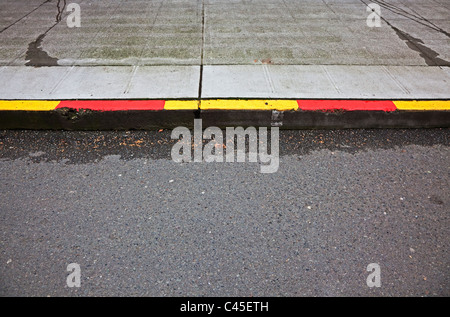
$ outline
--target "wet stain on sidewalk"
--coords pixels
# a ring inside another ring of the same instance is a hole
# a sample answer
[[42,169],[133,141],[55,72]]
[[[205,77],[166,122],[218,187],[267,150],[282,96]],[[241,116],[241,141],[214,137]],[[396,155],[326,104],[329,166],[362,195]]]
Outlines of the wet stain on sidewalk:
[[46,32],[37,38],[37,40],[29,44],[28,49],[26,53],[26,59],[28,62],[24,65],[29,66],[39,67],[48,66],[58,66],[58,59],[49,56],[47,52],[43,51],[42,46],[42,40],[46,37]]
[[395,31],[397,35],[401,40],[405,41],[408,47],[412,50],[418,52],[425,61],[428,66],[450,66],[450,62],[446,60],[437,57],[440,55],[440,54],[424,45],[424,42],[420,39],[415,38],[407,33],[389,24],[391,28]]
[[[393,29],[398,37],[407,44],[408,48],[418,53],[425,61],[428,66],[450,66],[450,62],[446,60],[439,58],[438,59],[439,53],[426,46],[423,40],[416,38],[392,25],[386,18],[379,16],[389,27]],[[377,4],[387,10],[391,11],[391,12],[429,28],[450,38],[450,34],[419,14],[410,12],[405,10],[401,7],[393,4],[389,4],[382,1],[372,0]],[[360,0],[364,5],[368,6],[365,0]]]
[[62,21],[62,16],[64,11],[66,7],[66,0],[58,0],[57,5],[57,9],[56,22],[44,33],[39,36],[35,41],[30,43],[28,47],[26,54],[26,60],[29,61],[25,64],[26,66],[39,67],[58,66],[58,59],[53,57],[49,56],[47,52],[43,50],[42,46],[42,42],[45,37],[48,33],[51,30],[58,24]]

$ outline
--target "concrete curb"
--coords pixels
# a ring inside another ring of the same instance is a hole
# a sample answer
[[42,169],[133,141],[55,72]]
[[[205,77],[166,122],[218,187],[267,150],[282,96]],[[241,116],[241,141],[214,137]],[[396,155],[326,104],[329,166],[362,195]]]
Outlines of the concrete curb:
[[351,128],[423,128],[450,127],[450,100],[345,100],[239,99],[215,99],[197,100],[190,100],[22,100],[0,100],[0,129],[106,130],[149,129],[174,128],[178,126],[193,127],[194,118],[204,119],[204,126],[230,127],[235,126],[271,126],[286,129]]

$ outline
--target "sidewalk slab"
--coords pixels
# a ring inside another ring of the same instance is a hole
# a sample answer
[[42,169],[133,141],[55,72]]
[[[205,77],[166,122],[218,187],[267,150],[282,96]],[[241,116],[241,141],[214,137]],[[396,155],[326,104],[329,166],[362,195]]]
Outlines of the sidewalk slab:
[[0,68],[0,99],[24,100],[43,99],[51,99],[51,93],[52,91],[70,70],[69,68],[59,67],[45,67],[41,68],[27,67],[6,67]]
[[450,95],[450,76],[448,71],[440,67],[423,66],[353,66],[331,65],[234,65],[218,66],[204,66],[202,98],[273,98],[322,99],[447,99]]
[[[69,28],[66,22],[69,13],[66,9],[67,1],[3,0],[0,4],[0,66],[25,65],[37,51],[44,53],[60,66],[91,66],[190,65],[253,65],[269,58],[277,65],[311,65],[315,64],[352,65],[428,65],[422,54],[428,51],[429,57],[449,60],[449,40],[440,29],[449,31],[448,19],[450,9],[446,1],[433,1],[429,3],[406,1],[395,1],[395,6],[385,2],[381,3],[383,20],[380,28],[367,27],[367,0],[323,1],[310,0],[210,1],[168,0],[164,1],[122,0],[78,0],[73,2],[80,4],[82,23],[80,28]],[[415,50],[399,33],[408,35],[421,46],[422,51]],[[41,46],[35,46],[39,38]]]
[[111,66],[85,67],[39,67],[41,68],[8,66],[0,68],[0,100],[30,100],[37,99],[45,100],[76,99],[142,99],[197,98],[200,73],[200,66]]
[[[417,66],[352,66],[330,65],[225,65],[204,65],[201,95],[203,99],[247,99],[261,98],[276,99],[385,99],[389,100],[400,99],[412,100],[419,99],[448,99],[450,95],[450,73],[447,67]],[[126,66],[68,67],[28,67],[6,66],[0,68],[0,100],[15,100],[116,99],[194,99],[199,97],[200,76],[201,68],[197,66]]]

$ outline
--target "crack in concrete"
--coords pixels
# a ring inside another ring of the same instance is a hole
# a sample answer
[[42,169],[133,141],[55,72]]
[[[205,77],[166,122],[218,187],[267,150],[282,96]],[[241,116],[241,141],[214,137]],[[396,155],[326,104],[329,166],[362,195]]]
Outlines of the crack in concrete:
[[64,0],[64,4],[62,8],[60,7],[61,1],[62,0],[58,0],[57,6],[58,12],[58,13],[56,17],[56,22],[58,23],[62,20],[62,16],[65,8],[66,6],[66,0]]

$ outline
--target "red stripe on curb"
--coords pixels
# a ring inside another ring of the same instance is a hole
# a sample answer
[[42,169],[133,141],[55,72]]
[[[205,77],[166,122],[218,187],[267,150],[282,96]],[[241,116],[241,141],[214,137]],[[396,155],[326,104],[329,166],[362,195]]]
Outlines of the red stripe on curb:
[[158,110],[164,110],[165,100],[67,100],[62,102],[55,109],[67,108],[76,109],[76,110],[85,109],[96,111],[122,111],[145,110],[155,111]]
[[393,101],[380,101],[358,100],[297,100],[299,106],[299,110],[312,111],[325,111],[334,110],[357,111],[384,111],[389,112],[398,110]]

